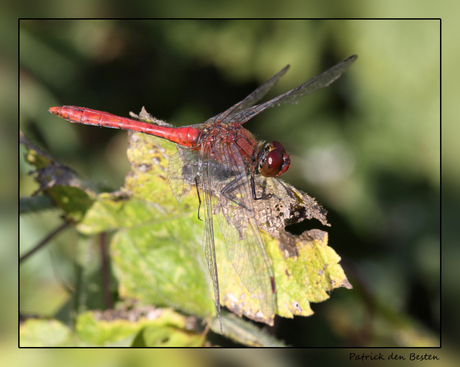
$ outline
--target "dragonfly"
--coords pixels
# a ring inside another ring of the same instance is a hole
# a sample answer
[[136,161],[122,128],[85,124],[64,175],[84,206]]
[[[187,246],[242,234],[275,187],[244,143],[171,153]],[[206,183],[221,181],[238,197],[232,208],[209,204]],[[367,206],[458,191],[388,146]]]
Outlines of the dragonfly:
[[[213,286],[215,304],[222,334],[221,305],[218,268],[216,260],[213,217],[215,217],[223,237],[228,258],[244,286],[258,306],[251,313],[256,321],[263,321],[272,325],[276,307],[276,290],[274,273],[262,239],[253,204],[262,200],[272,201],[274,194],[256,190],[261,177],[277,180],[279,176],[288,170],[290,163],[290,158],[283,145],[278,141],[269,142],[259,141],[246,129],[242,125],[266,109],[285,103],[295,103],[299,97],[305,96],[330,85],[342,75],[358,57],[354,54],[304,83],[261,104],[257,104],[288,70],[289,64],[241,101],[203,123],[180,127],[176,127],[155,119],[140,121],[87,108],[72,106],[50,107],[50,112],[71,122],[134,131],[166,139],[176,144],[178,152],[171,156],[168,166],[168,179],[175,198],[180,202],[188,195],[192,186],[196,186],[198,197],[198,218],[202,205],[204,214],[204,231],[202,247]],[[280,184],[289,192],[287,186]]]

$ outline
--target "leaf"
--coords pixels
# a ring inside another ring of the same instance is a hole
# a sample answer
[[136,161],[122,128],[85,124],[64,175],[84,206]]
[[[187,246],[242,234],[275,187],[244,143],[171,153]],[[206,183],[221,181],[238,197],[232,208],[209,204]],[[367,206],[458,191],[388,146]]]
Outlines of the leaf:
[[89,346],[119,346],[172,347],[203,346],[204,340],[203,335],[187,331],[190,321],[186,317],[175,312],[170,309],[156,309],[153,307],[144,307],[129,311],[115,310],[85,312],[78,317],[76,327],[77,334],[81,342]]
[[[143,304],[172,307],[185,313],[205,317],[216,314],[213,299],[212,287],[201,245],[204,225],[197,217],[198,198],[195,189],[178,205],[169,186],[167,176],[168,158],[176,152],[175,145],[165,140],[143,134],[130,132],[128,156],[132,169],[126,176],[125,185],[116,193],[102,193],[91,197],[91,205],[86,207],[76,229],[87,235],[114,230],[111,246],[114,270],[119,282],[119,293],[122,298],[134,298]],[[286,225],[313,218],[328,226],[326,212],[314,199],[280,180],[256,177],[256,190],[259,197],[268,192],[274,194],[270,199],[254,201],[257,223],[263,234],[264,243],[274,271],[276,287],[276,314],[285,317],[299,315],[308,316],[312,314],[310,302],[320,302],[328,298],[331,290],[338,287],[352,288],[338,263],[341,259],[327,244],[327,233],[319,230],[311,230],[300,236],[291,235],[284,230]],[[258,304],[243,285],[227,257],[224,243],[215,223],[215,242],[222,304],[238,315],[272,324],[273,315],[263,315],[258,309]],[[45,192],[58,193],[56,186],[48,183]],[[139,336],[138,342],[145,342],[146,330]],[[85,187],[81,187],[80,195],[87,192]],[[62,206],[74,213],[75,208]],[[69,188],[62,185],[61,192]],[[221,195],[216,188],[215,196]],[[77,192],[70,202],[78,197]]]
[[[31,163],[35,162],[37,168],[35,177],[44,193],[58,202],[60,207],[77,222],[77,229],[83,234],[92,235],[105,231],[115,231],[110,248],[113,260],[114,271],[119,281],[119,293],[124,297],[137,299],[145,303],[163,306],[171,306],[186,313],[207,317],[215,312],[207,269],[200,246],[202,234],[201,223],[197,218],[193,194],[179,206],[172,195],[164,172],[167,166],[167,158],[175,148],[173,144],[163,141],[158,144],[156,139],[136,133],[130,140],[131,145],[128,153],[131,157],[133,171],[127,174],[125,186],[118,192],[96,194],[87,187],[91,185],[80,180],[71,169],[59,163],[23,138],[22,142],[27,148],[26,159]],[[66,172],[64,179],[60,172]],[[168,152],[161,145],[168,147]]]
[[52,200],[47,196],[37,196],[33,197],[20,197],[20,214],[24,214],[37,213],[45,210],[54,208]]
[[267,241],[268,245],[267,249],[274,266],[275,280],[277,287],[277,293],[278,315],[285,317],[291,317],[295,315],[310,316],[313,312],[310,307],[310,302],[321,302],[329,298],[329,292],[338,287],[352,288],[338,262],[340,258],[333,249],[327,246],[327,232],[315,229],[303,233],[301,236],[294,236],[287,233],[283,233],[281,243],[278,244],[274,241]]
[[74,333],[64,324],[56,320],[32,319],[25,320],[20,326],[20,347],[65,347],[72,346],[95,347],[99,346],[122,347],[136,346],[141,347],[200,347],[204,345],[205,339],[202,335],[188,330],[195,327],[196,320],[179,314],[170,309],[162,309],[151,307],[141,307],[135,310],[125,311],[121,310],[89,311],[79,315],[76,324],[76,332]]
[[[130,189],[134,196],[161,207],[161,211],[152,210],[152,219],[159,222],[147,225],[146,231],[139,234],[131,230],[123,235],[124,242],[134,246],[132,251],[138,251],[139,256],[131,258],[142,270],[136,279],[128,274],[133,265],[127,266],[123,273],[132,282],[122,282],[126,287],[127,294],[145,297],[146,293],[152,295],[151,300],[159,301],[159,295],[153,296],[154,292],[150,284],[158,284],[158,280],[153,283],[153,274],[158,272],[162,274],[160,278],[174,284],[180,295],[187,294],[197,288],[190,288],[186,278],[197,264],[209,282],[209,277],[200,249],[203,224],[196,219],[197,198],[194,190],[180,205],[171,200],[172,196],[166,177],[168,157],[175,153],[172,143],[142,134],[131,133],[128,154],[133,170],[127,177],[125,189]],[[257,179],[256,183],[259,197],[263,190],[275,193],[272,198],[254,202],[259,227],[270,233],[263,237],[274,268],[277,291],[277,314],[286,317],[297,315],[309,316],[313,313],[310,307],[310,302],[321,302],[329,297],[328,292],[337,287],[352,288],[338,263],[341,259],[327,244],[327,233],[317,230],[310,231],[301,236],[293,236],[283,230],[286,225],[299,222],[305,219],[315,218],[328,225],[325,215],[326,211],[306,194],[278,180]],[[258,302],[252,299],[247,289],[242,285],[236,272],[228,260],[222,238],[215,223],[216,253],[220,283],[221,301],[224,305],[237,314],[270,324],[272,315],[262,315],[258,309]],[[160,267],[155,259],[162,258],[166,264],[174,264],[173,255],[186,250],[195,255],[193,262],[186,262],[187,255],[180,261],[187,266],[180,269],[167,269],[166,265]],[[176,305],[182,303],[170,293],[166,296]],[[147,273],[149,280],[144,284],[141,277]],[[126,261],[123,253],[118,264]],[[210,290],[205,297],[213,298]],[[214,314],[214,309],[207,308],[209,313]],[[172,245],[167,252],[168,243]],[[220,192],[213,192],[217,197]],[[189,301],[188,306],[193,304]]]
[[34,319],[28,319],[21,324],[20,331],[20,347],[36,347],[59,346],[67,346],[71,339],[71,331],[67,326],[56,320]]
[[[269,334],[257,327],[252,323],[247,322],[233,314],[223,311],[222,313],[223,335],[233,340],[234,342],[253,347],[285,347],[286,345]],[[220,325],[219,320],[216,318],[212,320],[210,325],[211,329],[218,333],[220,332]]]
[[25,155],[25,160],[37,169],[33,172],[35,175],[35,179],[41,187],[31,196],[35,196],[42,192],[52,199],[55,205],[59,207],[65,211],[69,218],[77,222],[83,219],[87,211],[92,205],[96,199],[96,194],[90,183],[78,177],[77,173],[68,167],[59,163],[53,158],[32,144],[21,131],[20,136],[20,143],[26,147],[27,151]]

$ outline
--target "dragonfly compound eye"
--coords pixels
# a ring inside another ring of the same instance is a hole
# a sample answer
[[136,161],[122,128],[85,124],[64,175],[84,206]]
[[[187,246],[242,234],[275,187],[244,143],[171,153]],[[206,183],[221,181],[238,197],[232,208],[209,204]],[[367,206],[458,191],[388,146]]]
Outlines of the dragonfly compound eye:
[[284,146],[279,142],[275,141],[274,141],[271,143],[274,148],[278,150],[282,153],[286,153]]
[[277,177],[283,173],[288,169],[290,163],[290,159],[283,146],[281,143],[275,141],[267,144],[260,160],[260,166],[259,171],[263,176],[270,177]]

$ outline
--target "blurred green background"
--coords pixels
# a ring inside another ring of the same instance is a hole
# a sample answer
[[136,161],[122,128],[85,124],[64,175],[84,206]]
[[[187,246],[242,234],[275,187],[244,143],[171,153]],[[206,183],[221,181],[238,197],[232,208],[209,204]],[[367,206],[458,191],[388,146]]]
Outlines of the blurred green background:
[[[202,122],[240,100],[287,64],[292,66],[269,96],[289,90],[352,54],[360,56],[344,76],[330,87],[300,100],[297,105],[285,105],[266,111],[245,125],[260,139],[281,141],[291,155],[292,166],[283,179],[317,199],[329,212],[328,218],[333,227],[326,229],[314,221],[292,229],[295,234],[312,227],[329,231],[329,244],[343,258],[342,263],[354,290],[336,290],[329,301],[313,305],[314,317],[279,321],[274,334],[289,344],[299,346],[438,346],[440,324],[440,113],[440,30],[438,21],[383,20],[379,21],[274,21],[264,20],[194,21],[23,20],[20,24],[20,126],[30,140],[86,177],[113,191],[120,187],[129,168],[126,157],[127,132],[70,124],[47,113],[48,107],[68,104],[93,108],[124,116],[130,111],[137,113],[143,105],[155,116],[177,126]],[[75,233],[68,231],[21,266],[21,313],[53,316],[68,298],[59,278],[71,279]],[[21,254],[31,248],[60,222],[59,211],[21,217]],[[30,169],[20,158],[20,194],[25,197],[37,189],[28,173]]]

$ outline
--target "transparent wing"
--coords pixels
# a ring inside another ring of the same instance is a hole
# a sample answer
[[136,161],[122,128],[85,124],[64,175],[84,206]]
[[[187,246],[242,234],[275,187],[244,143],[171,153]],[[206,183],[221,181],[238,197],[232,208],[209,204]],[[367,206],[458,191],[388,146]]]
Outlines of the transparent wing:
[[187,196],[190,191],[194,176],[193,168],[198,157],[193,152],[183,149],[176,145],[178,150],[174,155],[170,157],[168,165],[168,179],[173,193],[176,199],[180,203]]
[[[272,268],[255,218],[249,179],[244,170],[240,170],[240,174],[234,179],[227,193],[233,201],[222,195],[219,196],[219,213],[217,217],[220,229],[223,235],[229,260],[253,299],[259,300],[260,309],[254,311],[254,315],[259,311],[269,319],[273,317],[275,310],[275,299],[274,278]],[[244,167],[242,158],[234,144],[223,144],[221,148],[224,152],[223,157],[224,165],[234,165],[240,167]]]
[[[213,217],[213,202],[218,201],[212,194],[211,188],[216,179],[213,175],[213,171],[220,170],[216,165],[203,158],[208,156],[208,152],[204,151],[206,146],[203,144],[200,152],[185,149],[177,145],[178,152],[170,158],[168,169],[168,177],[172,191],[178,202],[181,202],[185,196],[189,193],[192,184],[198,184],[203,199],[204,209],[204,222],[205,226],[203,234],[202,248],[213,285],[215,299],[215,303],[219,319],[221,319],[220,302],[219,284],[215,251]],[[222,331],[222,321],[221,324],[221,333]]]
[[289,68],[289,64],[278,73],[263,84],[241,101],[237,103],[223,112],[215,116],[210,119],[211,120],[219,122],[223,121],[227,116],[230,116],[251,106],[252,106],[257,102],[264,97],[267,92],[271,89],[286,72]]
[[[213,204],[217,199],[213,196],[209,186],[212,184],[211,166],[210,164],[206,165],[201,164],[199,167],[200,171],[198,177],[200,178],[199,185],[202,189],[201,191],[203,195],[204,209],[204,217],[205,227],[203,236],[202,247],[213,284],[215,303],[219,319],[220,319],[221,332],[222,334],[222,326],[220,306],[220,301],[219,284],[217,266],[215,252],[214,232],[213,221]],[[201,147],[201,156],[204,157],[208,156],[209,152],[206,152],[204,146]]]
[[301,85],[266,102],[246,109],[238,113],[230,115],[231,117],[227,123],[237,123],[242,124],[244,123],[258,114],[268,108],[283,103],[295,103],[298,98],[312,93],[320,89],[328,86],[340,77],[352,63],[356,60],[357,56],[353,55],[320,74]]

